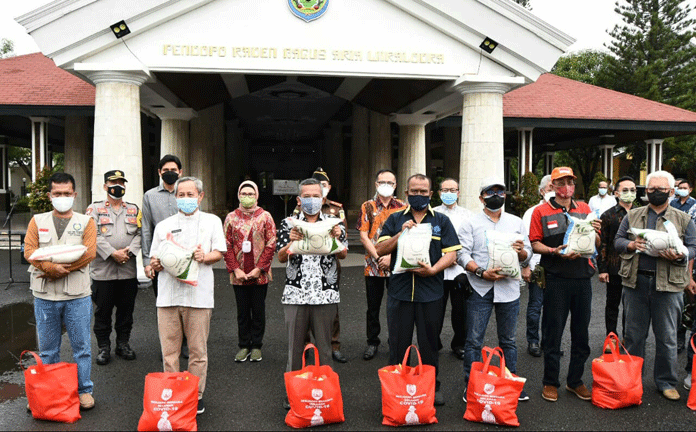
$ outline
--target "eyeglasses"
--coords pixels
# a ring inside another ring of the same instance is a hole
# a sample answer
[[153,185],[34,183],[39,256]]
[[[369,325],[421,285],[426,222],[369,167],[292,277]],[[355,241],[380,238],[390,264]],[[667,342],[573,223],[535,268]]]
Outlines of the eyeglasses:
[[443,188],[445,189],[441,189],[440,192],[445,193],[455,193],[459,191],[459,189],[457,188]]
[[635,193],[637,190],[634,188],[628,189],[630,188],[625,188],[621,190],[618,192],[625,193],[630,192]]
[[671,189],[672,188],[657,187],[659,188],[647,188],[646,191],[647,193],[651,193],[657,191],[664,193],[668,193]]
[[500,197],[504,197],[506,194],[507,193],[503,190],[497,190],[499,191],[491,190],[487,190],[483,192],[483,194],[484,196],[491,197],[495,195],[496,195]]
[[387,181],[378,181],[377,183],[379,186],[388,185],[392,187],[396,186],[395,185],[395,182]]

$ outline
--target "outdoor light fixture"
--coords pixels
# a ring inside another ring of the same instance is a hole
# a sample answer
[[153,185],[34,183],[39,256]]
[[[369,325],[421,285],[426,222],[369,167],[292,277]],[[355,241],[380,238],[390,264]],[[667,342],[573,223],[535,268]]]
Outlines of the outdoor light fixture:
[[498,46],[498,43],[488,37],[486,37],[479,47],[488,53],[492,53],[494,49]]
[[119,22],[110,26],[111,29],[117,39],[119,39],[129,34],[130,34],[130,30],[126,24],[123,20]]

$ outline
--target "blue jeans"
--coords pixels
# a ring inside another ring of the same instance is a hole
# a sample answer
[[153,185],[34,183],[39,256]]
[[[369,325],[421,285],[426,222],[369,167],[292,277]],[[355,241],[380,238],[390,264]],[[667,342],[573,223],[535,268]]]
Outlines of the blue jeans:
[[629,354],[645,358],[645,343],[652,323],[656,351],[654,363],[654,380],[659,391],[676,388],[678,380],[677,375],[678,364],[677,343],[677,330],[683,306],[683,292],[671,292],[657,291],[654,277],[638,274],[635,289],[624,287],[622,299],[626,316],[624,333],[626,347]]
[[526,320],[527,324],[526,337],[528,344],[539,344],[540,340],[539,333],[539,329],[543,303],[544,291],[537,283],[527,283],[528,291],[528,300]]
[[498,343],[504,354],[506,366],[512,373],[516,372],[517,351],[516,342],[516,332],[519,310],[519,298],[513,301],[504,303],[494,303],[494,288],[491,288],[483,297],[474,290],[467,300],[467,336],[465,346],[464,369],[465,382],[467,386],[472,363],[482,360],[481,351],[486,330],[493,309],[495,307],[497,327]]
[[78,374],[78,393],[93,393],[93,383],[90,378],[91,372],[91,333],[90,328],[92,309],[92,298],[88,296],[79,299],[60,301],[49,301],[34,297],[34,308],[41,361],[46,364],[52,364],[60,362],[60,354],[62,325],[65,325],[72,349],[74,359],[77,364]]

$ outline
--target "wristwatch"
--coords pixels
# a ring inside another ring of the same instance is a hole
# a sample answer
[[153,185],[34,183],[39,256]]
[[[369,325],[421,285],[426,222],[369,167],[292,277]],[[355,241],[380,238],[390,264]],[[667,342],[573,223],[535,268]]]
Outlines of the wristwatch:
[[482,278],[485,271],[484,268],[480,267],[477,267],[474,272],[477,277]]

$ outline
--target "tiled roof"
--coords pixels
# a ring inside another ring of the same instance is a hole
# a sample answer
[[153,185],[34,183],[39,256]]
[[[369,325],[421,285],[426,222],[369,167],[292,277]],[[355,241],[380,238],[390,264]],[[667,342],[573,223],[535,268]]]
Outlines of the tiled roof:
[[95,90],[94,86],[57,67],[52,60],[46,57],[41,52],[7,58],[0,60],[0,105],[62,106],[95,106]]
[[675,122],[696,122],[696,112],[690,111],[627,94],[587,84],[548,73],[540,76],[536,82],[514,90],[504,95],[503,109],[505,118],[534,118],[636,121]]

